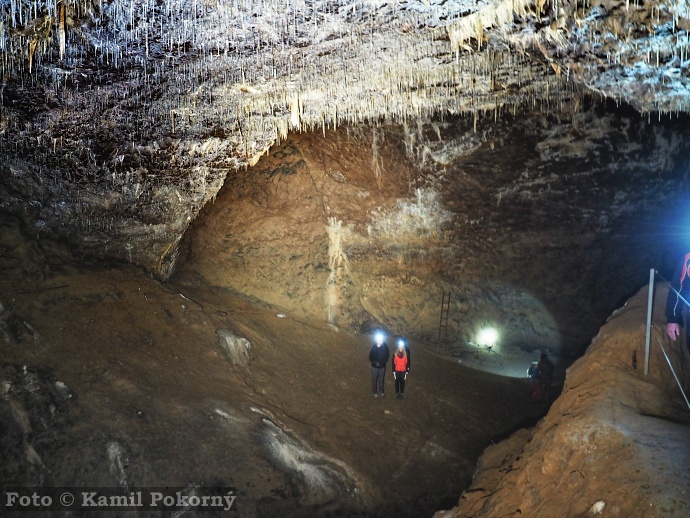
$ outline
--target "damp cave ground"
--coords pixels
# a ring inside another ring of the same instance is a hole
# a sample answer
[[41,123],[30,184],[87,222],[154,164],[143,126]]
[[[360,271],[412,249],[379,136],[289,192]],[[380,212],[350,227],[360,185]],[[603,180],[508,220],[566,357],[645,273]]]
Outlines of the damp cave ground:
[[[177,278],[163,285],[137,269],[121,265],[95,268],[54,267],[40,279],[18,273],[0,276],[0,287],[6,315],[17,321],[9,341],[0,341],[3,379],[13,384],[1,402],[6,420],[5,447],[13,449],[1,471],[5,485],[113,486],[123,482],[139,486],[180,486],[209,484],[236,488],[238,516],[304,515],[429,515],[442,506],[450,507],[470,481],[478,457],[491,440],[540,417],[548,408],[529,399],[526,380],[499,376],[467,368],[411,341],[413,363],[404,402],[394,398],[391,376],[387,375],[387,399],[372,399],[368,361],[369,337],[334,330],[326,325],[276,315],[278,310],[209,286],[198,277]],[[335,459],[354,480],[357,490],[351,493],[335,491],[330,498],[314,495],[303,475],[272,455],[264,427],[268,421],[325,459]],[[226,329],[251,341],[249,365],[231,365],[218,346],[217,329]],[[127,460],[119,467],[105,456],[108,446],[116,443]],[[55,396],[55,381],[64,382],[73,396],[66,399]],[[41,463],[26,464],[21,450],[33,447]],[[29,391],[23,367],[40,382]],[[17,424],[17,415],[25,415],[23,431]]]

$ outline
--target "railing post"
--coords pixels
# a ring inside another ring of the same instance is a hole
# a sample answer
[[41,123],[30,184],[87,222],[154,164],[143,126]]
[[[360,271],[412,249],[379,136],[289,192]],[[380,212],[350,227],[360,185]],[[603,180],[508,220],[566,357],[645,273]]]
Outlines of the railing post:
[[650,345],[651,339],[652,316],[653,310],[654,286],[655,274],[655,270],[653,267],[650,271],[650,277],[648,291],[648,309],[646,333],[644,365],[644,375],[648,375],[649,369]]

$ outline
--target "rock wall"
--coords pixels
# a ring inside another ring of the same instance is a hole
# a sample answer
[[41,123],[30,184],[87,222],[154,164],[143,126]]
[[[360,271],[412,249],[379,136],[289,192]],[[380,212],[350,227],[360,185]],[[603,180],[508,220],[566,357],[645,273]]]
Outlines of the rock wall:
[[546,417],[534,428],[521,430],[506,440],[488,448],[480,459],[471,486],[462,494],[457,508],[436,514],[436,518],[451,517],[555,516],[570,517],[593,516],[687,516],[690,512],[690,495],[687,490],[690,483],[688,437],[690,433],[690,413],[663,355],[661,343],[687,392],[690,387],[690,355],[681,344],[671,344],[662,336],[667,288],[659,282],[656,293],[649,376],[643,374],[647,291],[645,287],[613,314],[593,341],[586,354],[568,369],[565,386]]
[[229,176],[216,201],[204,208],[187,235],[182,270],[198,272],[212,283],[275,305],[292,315],[364,331],[376,326],[429,339],[437,337],[442,291],[452,292],[451,339],[464,343],[473,341],[478,330],[487,324],[499,327],[504,345],[581,352],[612,309],[644,281],[650,265],[660,266],[671,257],[668,222],[679,195],[687,189],[685,151],[690,136],[684,119],[654,123],[614,106],[595,105],[578,114],[560,113],[549,116],[530,111],[500,120],[456,118],[409,126],[360,126],[317,134],[294,134],[250,169]]
[[81,257],[123,261],[141,266],[162,278],[168,277],[176,262],[179,240],[200,208],[217,193],[222,184],[227,168],[210,165],[216,154],[210,149],[194,152],[195,144],[163,139],[146,145],[136,146],[112,141],[105,143],[98,156],[84,143],[72,141],[57,151],[49,146],[28,146],[18,153],[8,150],[7,143],[0,140],[0,152],[2,156],[0,188],[0,210],[19,218],[27,235],[37,239],[46,238],[63,242],[69,246],[74,254]]

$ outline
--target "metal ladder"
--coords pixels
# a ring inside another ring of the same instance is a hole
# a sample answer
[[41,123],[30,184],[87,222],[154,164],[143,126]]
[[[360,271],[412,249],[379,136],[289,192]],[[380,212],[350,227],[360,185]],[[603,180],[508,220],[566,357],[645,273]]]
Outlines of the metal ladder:
[[451,293],[450,291],[446,292],[443,290],[439,325],[438,340],[439,347],[436,348],[438,349],[441,345],[445,351],[448,341],[448,322],[450,310]]

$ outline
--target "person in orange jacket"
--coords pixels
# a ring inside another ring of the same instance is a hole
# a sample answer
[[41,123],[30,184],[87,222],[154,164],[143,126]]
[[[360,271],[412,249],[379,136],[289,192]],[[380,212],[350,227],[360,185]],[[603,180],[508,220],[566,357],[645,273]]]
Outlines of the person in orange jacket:
[[405,381],[410,369],[410,354],[409,349],[405,344],[404,340],[400,339],[398,342],[398,347],[392,359],[392,367],[395,381],[396,399],[404,399]]

